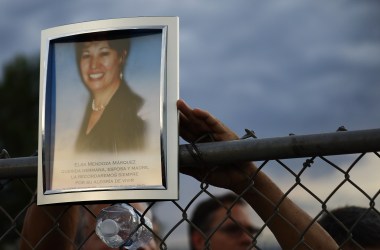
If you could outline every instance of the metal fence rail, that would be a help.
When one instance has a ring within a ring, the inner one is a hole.
[[[239,161],[254,161],[308,157],[322,155],[326,156],[329,155],[348,154],[366,152],[374,152],[380,150],[380,129],[372,129],[374,130],[350,131],[339,131],[331,133],[308,135],[292,135],[285,137],[261,139],[251,139],[221,142],[217,142],[197,144],[196,147],[202,159],[194,157],[193,149],[189,150],[190,145],[181,145],[179,153],[180,163],[186,165],[198,165],[200,160],[204,163],[227,163]]]
[[[239,161],[262,161],[259,167],[260,171],[278,169],[284,174],[281,178],[289,177],[291,183],[280,185],[287,197],[298,196],[301,191],[304,200],[314,204],[311,214],[317,220],[322,214],[326,212],[330,202],[346,188],[354,190],[361,204],[366,204],[365,207],[376,212],[379,216],[380,182],[370,184],[367,180],[356,179],[355,174],[361,172],[355,170],[361,168],[371,172],[367,176],[376,175],[380,170],[380,135],[380,129],[353,131],[345,131],[341,128],[338,132],[310,135],[293,135],[277,138],[257,139],[252,131],[248,131],[243,140],[224,142],[201,143],[180,145],[179,152],[180,165],[200,167],[210,164],[219,163],[227,163]],[[37,156],[17,158],[6,158],[7,154],[2,152],[0,162],[0,225],[0,249],[18,249],[18,245],[22,237],[21,232],[26,212],[35,202],[35,190],[37,170]],[[171,216],[177,214],[178,220],[171,225],[163,227],[154,235],[160,249],[188,249],[186,240],[182,245],[172,245],[173,239],[181,227],[188,225],[188,217],[192,206],[203,196],[215,197],[212,188],[202,182],[197,193],[187,202],[183,204],[179,201],[157,202],[151,203],[148,209],[153,211],[164,204],[169,204]],[[335,173],[338,178],[329,180],[329,189],[323,192],[316,188],[314,183],[308,181],[316,170],[323,168]],[[258,235],[251,237],[255,248],[271,249],[261,241],[269,239],[265,236],[267,228],[265,221]],[[85,244],[94,234],[93,228],[82,237],[80,241],[66,237],[74,249],[86,249]],[[84,203],[79,205],[82,214],[89,214],[93,221],[96,215],[93,205]],[[346,160],[331,159],[327,156],[338,156]],[[354,202],[352,197],[347,197],[347,204]],[[347,229],[348,235],[352,234],[353,228]],[[283,180],[274,178],[278,183]],[[54,222],[59,225],[59,218]],[[298,158],[302,164],[295,162]],[[356,242],[358,248],[360,249],[360,244]]]
[[[199,166],[200,160],[202,164],[210,164],[229,163],[239,161],[254,161],[284,159],[306,157],[348,154],[367,152],[375,152],[380,151],[380,129],[373,129],[369,130],[349,131],[340,131],[329,133],[310,135],[292,135],[285,137],[258,139],[247,137],[250,139],[230,141],[179,145],[179,163],[188,166]],[[35,177],[37,174],[37,168],[38,160],[36,155],[30,157],[26,157],[2,159],[0,162],[0,179],[13,178]]]

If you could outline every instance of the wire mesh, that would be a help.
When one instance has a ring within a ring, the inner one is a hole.
[[[314,156],[297,158],[287,157],[279,159],[263,159],[256,162],[258,170],[254,175],[246,175],[246,191],[254,188],[253,184],[258,173],[262,171],[268,174],[271,178],[284,192],[284,196],[277,204],[273,204],[275,212],[265,221],[256,220],[257,215],[254,215],[257,228],[249,228],[239,224],[237,220],[231,216],[232,210],[242,198],[241,194],[228,206],[221,204],[224,208],[224,217],[215,227],[205,230],[191,221],[191,215],[198,203],[208,198],[216,200],[224,190],[216,189],[206,183],[207,175],[188,200],[151,202],[141,213],[142,219],[149,213],[153,214],[154,228],[152,232],[154,236],[155,245],[157,249],[190,249],[187,231],[191,228],[199,232],[204,239],[204,249],[212,249],[212,239],[222,232],[227,232],[231,236],[240,237],[247,236],[250,242],[249,249],[279,249],[273,236],[268,228],[275,216],[282,216],[278,209],[285,198],[289,198],[294,201],[302,208],[308,212],[313,219],[309,226],[300,235],[297,246],[313,249],[304,240],[305,232],[325,215],[332,217],[343,229],[344,238],[338,242],[340,248],[349,244],[359,249],[364,249],[363,243],[356,240],[355,229],[367,213],[375,213],[379,218],[380,184],[380,153],[368,151],[349,154],[323,155],[317,152]],[[21,173],[19,177],[13,172],[9,178],[3,171],[0,183],[0,222],[0,249],[20,249],[20,244],[22,249],[46,249],[46,241],[55,240],[55,249],[104,249],[99,246],[93,247],[98,239],[95,233],[95,221],[100,209],[111,204],[98,204],[84,203],[67,206],[61,206],[59,213],[53,211],[52,206],[43,206],[43,212],[49,228],[43,228],[42,222],[32,226],[34,234],[38,234],[38,241],[33,241],[22,231],[28,221],[24,219],[27,213],[36,206],[35,186],[36,182],[35,177],[25,176]],[[366,212],[349,226],[345,225],[331,212],[333,208],[347,206],[354,205],[363,207]],[[67,233],[64,226],[65,222],[74,212],[79,214],[80,219],[74,234]],[[208,154],[199,155],[201,150],[194,143],[186,146],[197,162],[204,161]],[[238,226],[226,228],[226,221],[230,221]],[[253,131],[248,131],[246,138],[255,138]],[[3,151],[1,158],[9,158],[8,154]],[[164,209],[167,213],[166,217],[160,214]],[[146,226],[143,219],[139,226]],[[218,167],[206,171],[216,171]],[[9,160],[6,165],[9,169]],[[313,140],[308,143],[313,145]]]

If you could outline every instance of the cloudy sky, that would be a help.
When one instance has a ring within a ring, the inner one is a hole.
[[[191,105],[209,110],[242,136],[245,128],[253,129],[259,138],[285,136],[290,133],[308,134],[334,131],[343,124],[350,130],[380,128],[380,2],[375,0],[316,1],[306,0],[291,0],[287,1],[217,0],[204,1],[144,0],[135,1],[125,0],[102,1],[98,0],[64,1],[31,0],[5,0],[0,2],[0,32],[1,36],[0,61],[1,66],[18,54],[34,55],[39,53],[41,30],[60,25],[102,19],[142,16],[180,16],[180,96]],[[199,187],[197,183],[184,178],[182,185]]]
[[[59,3],[43,0],[28,1],[14,0],[0,2],[1,11],[0,20],[1,44],[0,65],[4,64],[17,54],[39,54],[40,30],[60,25],[85,21],[102,19],[139,16],[180,16],[180,96],[186,99],[191,105],[209,109],[240,134],[244,134],[244,128],[254,129],[259,137],[283,136],[291,132],[298,134],[333,131],[342,124],[351,130],[378,127],[380,117],[378,96],[380,92],[380,30],[378,26],[380,5],[379,1],[306,1],[302,0],[280,1],[174,1],[167,0],[159,1],[110,1],[66,1]]]

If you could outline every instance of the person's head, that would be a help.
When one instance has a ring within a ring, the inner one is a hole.
[[[358,245],[367,249],[380,249],[380,213],[371,209],[354,206],[344,207],[335,209],[324,215],[319,221],[320,225],[328,232],[337,243],[345,249],[358,249]]]
[[[122,74],[126,58],[129,48],[129,39],[114,39],[111,34],[104,33],[96,33],[88,35],[83,39],[76,43],[76,55],[77,63],[82,80],[88,89],[93,93],[100,91],[100,92],[110,87],[118,86],[122,79]]]
[[[227,194],[222,196],[214,198],[210,198],[198,204],[191,218],[191,223],[189,229],[191,250],[208,249],[206,246],[210,244],[211,249],[216,249],[220,250],[227,249],[246,249],[250,246],[252,246],[253,238],[259,230],[254,225],[250,213],[250,208],[245,201],[232,194]]]

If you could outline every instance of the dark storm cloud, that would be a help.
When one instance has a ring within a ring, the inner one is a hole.
[[[380,54],[380,32],[376,25],[380,22],[378,12],[380,4],[376,1],[350,1],[338,2],[326,1],[320,2],[295,0],[283,2],[261,1],[242,1],[234,2],[226,1],[210,2],[185,1],[180,3],[169,1],[115,1],[111,4],[107,1],[93,1],[89,4],[81,1],[65,1],[61,2],[41,1],[26,2],[17,0],[1,5],[0,30],[2,37],[2,52],[0,58],[1,65],[17,53],[33,54],[39,52],[41,30],[54,26],[91,20],[135,16],[180,16],[180,95],[194,105],[209,109],[235,129],[242,131],[244,127],[255,128],[264,136],[283,135],[289,132],[306,133],[329,131],[342,124],[355,128],[375,127],[379,120],[378,109]]]
[[[379,108],[379,89],[380,41],[376,25],[380,21],[376,14],[379,7],[378,3],[368,4],[350,2],[340,3],[309,3],[293,1],[281,5],[267,3],[257,9],[251,8],[252,16],[225,15],[223,19],[219,17],[211,23],[203,26],[199,37],[189,39],[193,46],[187,60],[185,80],[192,78],[196,80],[185,85],[183,93],[192,97],[192,101],[208,107],[237,129],[241,130],[245,127],[255,127],[265,135],[284,135],[290,132],[306,133],[331,131],[343,124],[353,129],[363,129],[367,127],[376,127],[379,121],[379,115],[375,110]],[[199,73],[194,76],[193,72]]]

